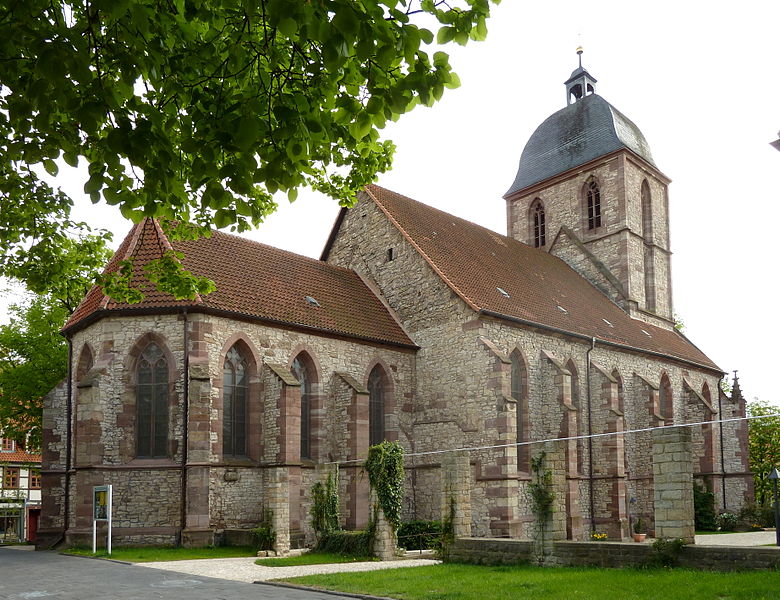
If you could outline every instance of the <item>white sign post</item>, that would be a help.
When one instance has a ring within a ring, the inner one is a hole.
[[[97,521],[107,521],[108,526],[107,537],[107,553],[110,555],[112,551],[111,540],[112,542],[112,485],[106,485],[102,486],[93,486],[93,528],[92,545],[93,555],[97,550]]]

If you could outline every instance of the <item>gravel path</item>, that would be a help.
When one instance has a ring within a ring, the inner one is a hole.
[[[244,558],[216,559],[160,562],[148,563],[135,563],[139,566],[182,573],[246,582],[262,581],[316,574],[323,574],[341,572],[366,571],[423,566],[438,564],[439,561],[430,559],[417,559],[381,562],[361,562],[281,567],[267,567],[253,564],[256,558]]]

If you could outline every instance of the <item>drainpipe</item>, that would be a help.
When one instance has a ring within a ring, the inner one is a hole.
[[[717,393],[718,397],[718,414],[720,423],[718,423],[719,428],[720,450],[720,463],[721,469],[723,510],[727,511],[726,500],[726,478],[724,452],[724,445],[723,443],[724,439],[722,418],[723,420],[722,405],[722,398],[721,383],[726,374],[724,374],[719,381]]]
[[[594,507],[595,506],[594,497],[593,464],[592,420],[591,397],[591,363],[590,354],[595,349],[596,341],[596,337],[591,337],[591,346],[586,353],[586,380],[587,400],[588,422],[588,449],[589,459],[588,463],[589,491],[589,500],[591,527],[591,531],[596,531]]]
[[[71,464],[72,442],[72,416],[73,412],[72,401],[73,388],[72,384],[73,378],[73,372],[72,368],[73,358],[73,348],[72,339],[69,335],[67,338],[68,346],[68,362],[66,412],[66,450],[63,511],[64,515],[64,526],[61,540],[66,539],[66,533],[69,527],[70,495],[70,478]]]
[[[182,443],[181,466],[181,490],[180,494],[181,500],[180,526],[179,531],[177,545],[181,547],[182,543],[183,531],[186,525],[187,503],[187,472],[186,468],[188,456],[188,424],[189,402],[189,337],[187,311],[185,307],[183,310],[183,346],[184,350],[183,365],[184,376],[183,387],[183,394],[184,398],[183,407]]]

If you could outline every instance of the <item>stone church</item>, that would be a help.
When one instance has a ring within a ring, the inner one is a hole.
[[[115,543],[213,544],[254,527],[270,510],[280,547],[311,542],[310,491],[327,463],[339,462],[343,526],[349,529],[364,527],[369,517],[367,479],[359,467],[371,443],[397,439],[407,452],[406,518],[440,519],[441,450],[469,447],[471,527],[472,535],[528,538],[532,522],[526,490],[538,441],[564,437],[566,537],[580,541],[597,529],[616,539],[627,537],[629,518],[654,518],[650,432],[588,437],[694,421],[695,478],[714,492],[718,508],[737,510],[752,494],[745,424],[710,422],[744,415],[744,400],[720,392],[721,369],[673,326],[668,179],[659,169],[638,126],[595,93],[596,80],[580,65],[566,82],[567,105],[542,123],[524,147],[516,176],[505,196],[508,226],[505,236],[379,186],[368,186],[352,208],[341,210],[319,261],[220,232],[196,241],[169,241],[159,223],[148,218],[133,226],[106,270],[130,258],[138,274],[148,261],[171,249],[182,253],[184,268],[216,282],[216,292],[184,302],[154,290],[140,275],[133,279],[146,298],[134,306],[114,301],[94,287],[63,328],[71,346],[70,377],[46,398],[41,543],[84,543],[91,538],[92,486],[113,484]]]

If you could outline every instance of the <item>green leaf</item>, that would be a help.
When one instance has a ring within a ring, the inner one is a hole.
[[[44,168],[49,175],[53,176],[57,176],[59,170],[56,162],[50,159],[45,159],[43,163]]]
[[[297,33],[298,29],[298,25],[295,19],[287,17],[280,20],[278,26],[279,31],[283,34],[288,37],[292,37]]]

